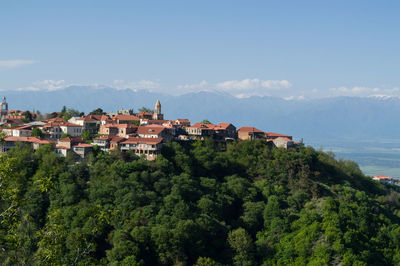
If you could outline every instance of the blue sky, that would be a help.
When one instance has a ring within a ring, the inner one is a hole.
[[[228,1],[39,1],[1,1],[0,9],[0,90],[7,90],[48,90],[61,89],[71,84],[98,85],[111,86],[120,89],[147,89],[175,94],[203,90],[221,90],[240,97],[255,95],[269,95],[290,98],[339,96],[400,95],[400,19],[398,15],[400,2],[396,1]]]

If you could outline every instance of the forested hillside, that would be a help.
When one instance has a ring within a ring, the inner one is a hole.
[[[356,164],[350,161],[335,160],[332,155],[305,146],[295,150],[276,149],[261,141],[246,141],[231,143],[223,152],[211,142],[205,141],[183,146],[176,143],[166,145],[155,162],[147,161],[132,154],[115,152],[108,154],[98,151],[79,163],[72,155],[65,158],[58,157],[49,146],[43,146],[34,153],[29,146],[19,145],[6,156],[0,154],[0,196],[0,265],[245,265],[395,265],[400,263],[400,213],[399,194],[392,188],[376,183],[363,175]]]

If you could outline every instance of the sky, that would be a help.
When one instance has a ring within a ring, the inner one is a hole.
[[[400,96],[400,33],[399,1],[338,0],[334,1],[238,1],[232,0],[204,1],[73,1],[15,1],[0,1],[0,90],[19,90],[22,96],[25,90],[57,90],[73,85],[109,86],[118,89],[144,89],[171,94],[178,94],[206,90],[216,90],[226,92],[241,98],[255,95],[280,97],[294,99],[342,96],[364,96],[379,95]]]

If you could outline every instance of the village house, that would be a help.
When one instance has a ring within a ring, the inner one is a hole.
[[[148,138],[132,137],[119,142],[119,147],[121,151],[126,151],[131,150],[135,152],[135,154],[139,156],[144,155],[146,156],[146,159],[151,160],[155,159],[156,157],[160,152],[162,147],[163,139],[161,138]]]
[[[137,130],[137,135],[141,138],[162,138],[166,141],[171,141],[173,137],[173,136],[170,131],[166,128],[162,126],[156,125],[150,125],[146,126],[139,126]]]
[[[72,150],[78,155],[82,158],[86,158],[84,157],[93,149],[93,145],[89,144],[82,143],[78,143],[77,145],[72,146]]]
[[[214,133],[216,139],[225,140],[228,138],[229,139],[236,139],[237,137],[237,133],[236,128],[233,124],[229,123],[219,123],[219,124],[213,127]]]
[[[274,139],[268,140],[266,141],[272,141],[277,148],[283,148],[287,149],[295,146],[296,143],[290,139],[286,137],[279,137]]]
[[[377,175],[372,178],[373,180],[378,181],[384,183],[393,184],[397,184],[398,182],[399,181],[391,177],[382,175]]]
[[[100,126],[99,134],[113,136],[118,135],[116,136],[123,137],[127,137],[131,134],[137,133],[136,132],[138,128],[136,125],[130,124],[106,124]]]
[[[140,123],[140,118],[134,115],[115,115],[112,120],[115,122],[113,123],[122,124],[131,124]]]
[[[93,146],[94,145],[88,144],[86,144],[83,138],[79,137],[73,137],[69,136],[58,140],[55,149],[56,153],[64,157],[66,157],[69,150],[70,151],[74,152],[78,155],[82,158],[83,158],[92,150]]]
[[[242,140],[249,140],[260,139],[264,139],[265,137],[265,136],[264,132],[256,128],[252,127],[242,127],[237,131],[238,135],[238,138]]]
[[[292,140],[292,136],[275,133],[269,132],[264,132],[265,136],[265,137],[267,140],[271,140],[276,139],[280,137],[287,138],[291,140]]]
[[[71,147],[80,143],[84,143],[85,142],[83,138],[79,137],[73,137],[70,136],[57,140],[57,144],[56,147],[64,147],[68,149],[69,149],[73,148]]]
[[[64,134],[68,134],[71,136],[81,136],[83,130],[81,125],[74,124],[67,122],[63,120],[63,122],[50,122],[40,127],[45,137],[45,138],[54,139],[58,139]]]
[[[114,136],[100,136],[95,138],[94,138],[91,144],[94,146],[98,146],[102,151],[108,151],[110,148],[110,142],[113,137]]]
[[[0,153],[2,153],[6,152],[13,147],[14,147],[17,142],[27,143],[32,144],[33,149],[36,150],[42,145],[48,144],[55,145],[55,141],[47,140],[40,140],[39,138],[35,137],[16,137],[10,136],[12,137],[5,137],[4,140],[4,144],[3,142],[1,146],[0,144]]]
[[[135,115],[137,116],[137,117],[141,119],[148,120],[152,120],[153,116],[153,114],[148,112],[141,112]]]
[[[110,141],[110,150],[114,150],[119,148],[119,143],[120,143],[125,140],[127,139],[125,138],[114,136]]]
[[[79,137],[71,137],[70,136],[57,140],[57,143],[55,149],[56,154],[66,157],[67,156],[67,152],[70,151],[73,145],[76,145],[80,143],[84,143],[84,142],[83,138]]]
[[[186,131],[188,135],[195,137],[212,137],[214,133],[214,129],[212,129],[216,126],[214,124],[196,123],[195,124],[189,127],[186,127]]]
[[[74,117],[69,120],[70,123],[74,123],[79,125],[83,127],[82,132],[86,131],[92,134],[97,134],[100,126],[101,124],[105,124],[109,118],[107,116],[101,115],[87,115],[80,118],[76,118]]]
[[[190,120],[186,119],[176,119],[175,122],[175,124],[180,126],[183,127],[190,127],[191,123],[190,125]]]
[[[134,115],[133,109],[120,109],[122,110],[117,110],[117,112],[115,113],[111,111],[112,112],[107,113],[107,116],[111,118],[112,118],[117,115]]]
[[[19,126],[15,128],[12,129],[12,135],[10,136],[20,137],[26,136],[25,137],[31,136],[32,130],[33,130],[33,126],[27,125],[22,125],[24,126]]]

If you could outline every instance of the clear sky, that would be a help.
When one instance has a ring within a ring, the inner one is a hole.
[[[341,1],[224,1],[220,0],[206,1],[70,1],[9,1],[0,2],[0,90],[55,90],[71,84],[105,85],[123,89],[128,87],[135,89],[143,88],[175,94],[191,91],[217,89],[242,97],[253,95],[269,95],[285,97],[320,97],[340,95],[400,95],[400,1],[388,1],[349,0]]]

